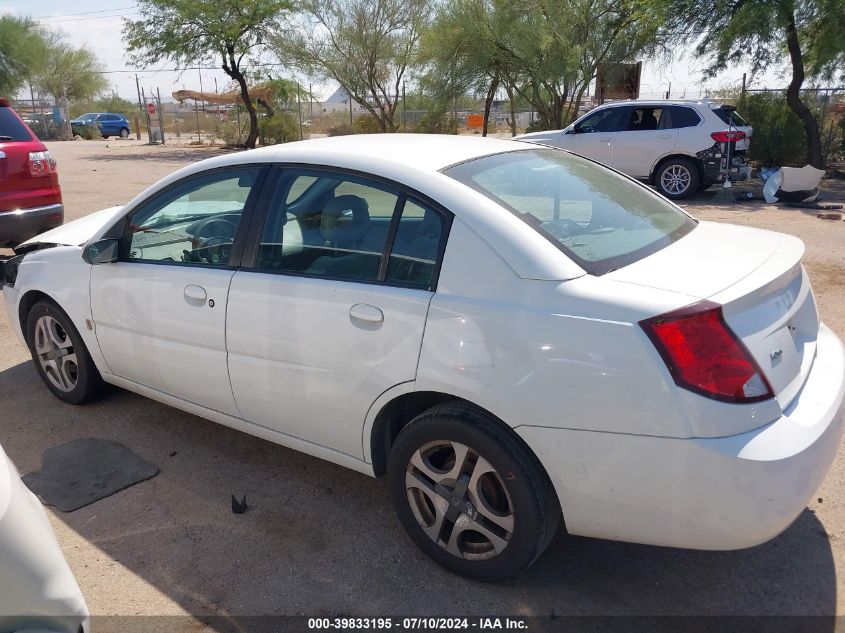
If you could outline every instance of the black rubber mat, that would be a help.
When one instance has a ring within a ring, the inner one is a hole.
[[[73,511],[155,476],[159,471],[158,466],[141,458],[124,445],[116,442],[93,438],[82,438],[48,449],[44,452],[41,469],[23,476],[22,480],[45,504],[54,506],[65,512]]]

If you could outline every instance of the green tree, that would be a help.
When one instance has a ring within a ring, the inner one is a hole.
[[[666,18],[665,31],[678,42],[697,38],[696,53],[710,61],[704,75],[713,77],[732,63],[750,62],[752,75],[771,66],[780,66],[786,54],[791,70],[791,78],[786,93],[787,104],[803,124],[807,142],[807,162],[820,169],[823,165],[822,144],[818,121],[811,108],[802,100],[800,91],[806,79],[833,79],[842,75],[845,64],[845,0],[716,0],[706,3],[695,0],[656,0],[655,6]]]
[[[30,19],[3,14],[0,18],[0,96],[11,96],[26,82],[30,75],[34,52],[40,44],[41,35],[35,25]]]
[[[255,105],[249,93],[246,77],[247,58],[263,46],[271,34],[281,29],[280,20],[292,7],[290,0],[139,0],[140,20],[125,20],[123,33],[127,48],[134,62],[145,65],[167,60],[186,65],[204,63],[215,57],[222,61],[221,69],[239,85],[243,102],[249,116],[250,130],[245,142],[247,148],[255,147],[259,132]]]
[[[484,119],[482,135],[487,136],[489,117],[493,101],[500,85],[519,72],[514,65],[516,61],[507,46],[511,29],[515,28],[518,15],[515,4],[505,0],[455,0],[438,6],[434,20],[422,37],[418,63],[425,68],[421,81],[424,88],[436,96],[444,112],[448,109],[447,102],[467,93],[484,96]],[[512,86],[507,84],[508,92],[512,94]]]
[[[58,106],[67,114],[70,101],[92,99],[107,87],[107,81],[102,73],[103,67],[98,61],[94,53],[84,47],[75,47],[64,41],[63,36],[56,32],[47,31],[43,33],[41,42],[33,57],[32,68],[33,82],[40,93],[52,96]],[[70,127],[68,118],[65,114],[65,124],[60,132],[60,138],[70,138]]]
[[[395,115],[405,73],[412,61],[420,34],[430,14],[429,0],[304,0],[299,20],[289,29],[273,38],[273,48],[278,56],[307,75],[335,81],[378,122],[379,129],[384,132],[396,131]]]

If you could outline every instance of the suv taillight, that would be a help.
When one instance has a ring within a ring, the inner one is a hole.
[[[28,158],[30,175],[33,177],[45,176],[57,172],[56,162],[49,151],[39,151],[37,152],[30,152]]]
[[[735,130],[725,131],[715,132],[711,134],[711,137],[714,141],[722,143],[731,142],[735,142],[747,138],[747,134],[743,131]]]
[[[710,301],[702,301],[680,309],[641,321],[640,325],[656,347],[667,366],[676,384],[681,387],[713,399],[736,403],[747,403],[760,401],[773,397],[772,388],[746,347],[737,337],[724,320],[721,306]]]

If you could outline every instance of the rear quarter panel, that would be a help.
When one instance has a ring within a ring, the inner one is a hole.
[[[663,363],[637,324],[640,319],[690,302],[687,297],[586,276],[566,282],[523,280],[469,227],[457,218],[453,225],[437,291],[430,305],[417,376],[416,389],[456,395],[487,409],[513,427],[527,425],[681,437],[690,437],[689,423]]]

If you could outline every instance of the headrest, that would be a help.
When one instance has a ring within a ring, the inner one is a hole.
[[[442,221],[436,212],[430,210],[426,210],[423,217],[421,229],[421,236],[432,238],[439,238],[440,236],[442,225]]]
[[[363,198],[353,195],[342,195],[329,200],[323,209],[320,229],[322,238],[330,242],[343,242],[359,240],[366,234],[369,228],[369,219],[368,204]]]

